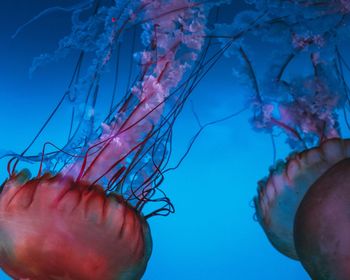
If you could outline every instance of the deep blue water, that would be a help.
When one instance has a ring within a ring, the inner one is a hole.
[[[200,136],[180,167],[167,175],[163,186],[176,208],[176,213],[168,217],[156,217],[150,221],[154,244],[153,254],[143,280],[197,280],[216,279],[223,280],[240,279],[244,280],[257,279],[309,279],[299,263],[289,259],[280,254],[271,246],[257,222],[253,220],[254,211],[249,205],[256,192],[256,182],[267,174],[273,153],[269,135],[255,133],[248,122],[249,113],[245,112],[234,118],[207,128]],[[67,84],[72,71],[72,64],[66,60],[50,64],[40,69],[29,79],[28,73],[33,57],[54,50],[59,39],[69,31],[69,15],[54,13],[44,17],[28,27],[14,39],[10,39],[16,28],[45,8],[63,1],[25,0],[6,0],[1,2],[0,17],[0,149],[21,151],[33,137],[58,101]],[[195,109],[203,123],[223,117],[242,108],[244,91],[233,78],[230,61],[223,59],[202,82],[193,94],[191,100]],[[186,106],[174,129],[174,155],[173,162],[183,154],[191,137],[198,128],[191,107]],[[67,123],[56,117],[45,132],[45,137],[54,142],[62,141],[62,133],[67,130]],[[6,160],[2,160],[0,167],[0,181],[6,178]],[[277,146],[278,156],[283,157],[288,151],[281,141]],[[64,6],[76,1],[66,0]],[[0,279],[10,279],[2,273]]]

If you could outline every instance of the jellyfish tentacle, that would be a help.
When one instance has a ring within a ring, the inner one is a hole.
[[[164,124],[161,120],[163,111],[168,102],[171,95],[170,90],[177,87],[189,66],[186,62],[182,61],[184,56],[192,55],[191,62],[196,60],[195,54],[202,47],[204,40],[204,31],[202,19],[189,20],[194,12],[202,16],[201,3],[190,3],[185,0],[178,4],[168,3],[160,8],[158,2],[145,1],[145,13],[153,25],[157,25],[157,28],[150,28],[146,26],[145,33],[155,45],[154,51],[143,51],[142,56],[144,66],[142,80],[135,84],[129,96],[121,106],[118,112],[125,112],[125,119],[123,113],[110,123],[105,125],[107,131],[92,143],[86,154],[87,158],[86,162],[76,162],[73,166],[68,166],[64,172],[73,176],[76,170],[80,170],[78,178],[94,182],[98,182],[105,177],[115,182],[117,178],[112,175],[120,169],[119,165],[125,165],[125,161],[133,158],[139,149],[142,149],[144,143],[153,141],[157,142],[163,140],[155,138],[160,127]],[[173,22],[181,21],[184,29],[180,32],[176,32],[171,28],[176,28]],[[166,36],[174,36],[174,41],[170,43],[166,41]],[[92,155],[92,150],[101,144],[96,154]],[[156,165],[150,168],[155,170],[154,175],[158,172]],[[137,104],[129,103],[131,99],[135,100]],[[182,53],[183,46],[189,49]],[[146,178],[144,186],[148,185]],[[190,10],[197,8],[196,12]],[[130,170],[126,167],[123,171]],[[152,131],[155,125],[156,130]]]

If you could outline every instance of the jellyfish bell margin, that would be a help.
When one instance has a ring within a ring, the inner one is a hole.
[[[336,138],[325,141],[319,146],[291,156],[287,159],[286,163],[278,165],[264,182],[259,182],[258,194],[254,199],[257,218],[270,242],[281,253],[293,259],[300,260],[310,275],[315,279],[321,280],[326,279],[330,280],[334,279],[339,280],[350,279],[350,267],[346,257],[350,248],[350,238],[346,238],[350,231],[350,221],[347,214],[350,210],[345,206],[350,204],[350,189],[347,188],[350,181],[350,139],[342,139]],[[321,276],[324,270],[327,270],[327,276]],[[325,264],[329,264],[328,268],[322,268]]]
[[[145,270],[152,251],[152,242],[150,230],[146,219],[122,197],[114,194],[106,195],[105,191],[100,186],[74,180],[68,176],[46,174],[40,177],[29,180],[28,175],[22,172],[14,176],[4,183],[0,196],[0,266],[9,275],[15,279],[28,279],[35,280],[54,279],[94,280],[99,279],[110,280],[136,280],[141,278]]]

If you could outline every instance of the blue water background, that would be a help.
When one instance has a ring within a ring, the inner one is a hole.
[[[250,112],[245,112],[234,118],[206,129],[199,137],[188,156],[177,170],[167,174],[163,187],[176,206],[176,213],[166,218],[156,217],[150,221],[154,243],[153,254],[143,280],[205,280],[210,279],[227,280],[282,279],[286,280],[309,279],[299,263],[289,259],[280,254],[271,246],[257,222],[253,220],[254,211],[249,204],[256,193],[256,182],[267,174],[273,153],[270,136],[254,132],[248,122]],[[20,151],[28,144],[59,100],[67,85],[74,65],[68,60],[50,64],[40,69],[29,79],[28,73],[33,57],[54,50],[59,39],[69,31],[69,16],[65,14],[53,13],[30,25],[14,39],[10,37],[18,27],[45,8],[61,3],[68,5],[76,1],[12,0],[3,0],[0,8],[0,149]],[[193,107],[203,123],[223,117],[241,109],[244,105],[245,91],[232,76],[232,62],[228,59],[219,62],[210,74],[202,82],[193,94],[174,128],[173,164],[182,155],[187,148],[190,139],[198,129],[193,113]],[[64,118],[56,117],[45,132],[46,139],[61,144],[68,129],[68,124],[64,116],[67,112],[63,111],[59,112]],[[288,152],[282,141],[277,141],[278,157],[284,157]],[[6,160],[2,160],[0,167],[0,181],[6,178]],[[11,279],[2,273],[0,279]]]

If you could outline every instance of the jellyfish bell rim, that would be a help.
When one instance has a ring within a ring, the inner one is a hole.
[[[21,175],[15,175],[3,184],[0,196],[0,234],[3,238],[0,244],[1,267],[10,275],[15,278],[31,278],[39,280],[50,279],[45,274],[50,272],[54,275],[66,270],[73,275],[73,279],[102,279],[134,280],[138,279],[143,275],[152,252],[152,240],[149,226],[145,218],[121,196],[116,194],[106,195],[102,187],[95,185],[90,185],[85,182],[76,182],[72,178],[60,175],[45,174],[39,178],[23,181],[18,179]],[[100,276],[94,275],[89,266],[83,263],[90,263],[101,269],[95,269]],[[53,264],[45,259],[63,259],[60,264]],[[37,264],[34,260],[40,260],[41,264]],[[64,251],[72,251],[71,246],[75,251],[68,253]],[[52,270],[47,270],[47,266],[51,266]],[[63,254],[68,261],[64,262]],[[33,265],[33,269],[25,269]],[[40,272],[33,272],[36,268]],[[78,266],[73,269],[73,264]]]
[[[278,164],[278,166],[271,170],[269,175],[266,180],[260,182],[257,190],[258,194],[254,198],[254,202],[257,218],[271,244],[281,253],[290,258],[297,260],[299,259],[294,244],[294,219],[298,208],[306,192],[317,179],[325,172],[335,164],[344,159],[350,157],[350,139],[333,138],[326,140],[318,146],[303,151],[299,153],[293,154],[286,159],[283,164]]]

